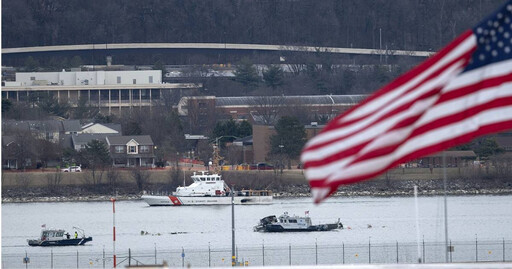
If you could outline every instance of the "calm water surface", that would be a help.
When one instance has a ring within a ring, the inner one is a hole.
[[[262,246],[311,246],[317,244],[330,245],[343,243],[348,244],[373,243],[416,242],[415,206],[413,197],[395,197],[383,198],[361,197],[335,197],[319,205],[314,205],[310,198],[297,198],[275,199],[273,205],[235,206],[237,245],[241,247]],[[155,249],[204,249],[209,245],[213,248],[231,248],[231,206],[150,207],[141,200],[116,202],[116,250],[125,252],[129,249],[151,253]],[[93,237],[93,241],[82,247],[57,247],[52,251],[112,252],[112,202],[60,202],[58,203],[32,203],[2,204],[2,256],[8,263],[10,255],[29,253],[49,253],[48,248],[27,246],[27,239],[39,237],[42,223],[49,227],[62,228],[73,233],[72,226],[78,226],[85,230],[87,235]],[[473,240],[477,237],[482,240],[512,240],[512,196],[453,196],[448,198],[449,239],[454,240]],[[339,217],[346,229],[335,232],[287,233],[270,234],[253,232],[252,227],[257,224],[260,218],[270,215],[279,215],[286,211],[293,215],[302,215],[308,210],[314,224],[336,221]],[[420,233],[425,240],[444,242],[443,197],[419,197]],[[142,236],[141,230],[150,234]]]

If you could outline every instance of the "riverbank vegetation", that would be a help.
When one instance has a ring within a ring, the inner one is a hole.
[[[98,200],[107,200],[116,195],[121,199],[139,199],[142,193],[163,194],[170,194],[176,187],[191,184],[190,176],[193,171],[187,170],[164,169],[160,170],[122,170],[108,171],[102,174],[100,179],[94,183],[86,178],[91,176],[88,172],[76,173],[48,172],[3,172],[2,177],[2,202],[8,202]],[[414,185],[418,186],[420,195],[439,195],[443,193],[443,176],[442,168],[398,168],[392,170],[376,179],[354,184],[342,186],[336,195],[351,196],[383,196],[412,195]],[[276,197],[309,196],[309,186],[300,169],[295,170],[271,171],[223,171],[222,174],[227,184],[237,189],[268,189],[273,191]],[[450,194],[460,195],[467,194],[512,194],[512,178],[503,173],[503,169],[480,167],[465,167],[463,168],[447,168],[447,189]]]

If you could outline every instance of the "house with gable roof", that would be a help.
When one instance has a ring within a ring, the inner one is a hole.
[[[137,135],[132,136],[109,136],[105,138],[108,145],[111,157],[113,162],[113,166],[118,167],[153,167],[155,162],[154,147],[154,143],[149,135]]]

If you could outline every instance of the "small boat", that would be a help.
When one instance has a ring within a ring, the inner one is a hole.
[[[313,225],[308,213],[304,217],[296,216],[292,216],[288,215],[288,212],[283,212],[285,213],[278,218],[274,215],[268,216],[261,219],[259,224],[254,227],[254,231],[263,232],[300,232],[323,231],[329,231],[337,229],[343,229],[343,226],[339,219],[336,223],[325,224]]]
[[[41,235],[39,239],[31,239],[27,240],[30,247],[31,246],[66,246],[79,245],[83,245],[87,242],[92,241],[92,237],[86,237],[82,229],[73,227],[81,232],[81,237],[78,236],[77,231],[73,237],[68,233],[61,229],[57,229],[49,228],[51,229],[42,228]]]
[[[191,185],[183,187],[178,187],[172,195],[165,196],[145,195],[141,197],[149,206],[170,206],[193,205],[231,205],[231,189],[225,183],[220,174],[210,174],[204,170],[201,173],[194,173],[191,177],[193,181]],[[273,197],[271,190],[242,190],[233,192],[233,196],[234,204],[244,204],[251,205],[272,204]]]

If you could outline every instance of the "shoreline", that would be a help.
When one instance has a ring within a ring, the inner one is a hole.
[[[29,197],[2,197],[2,204],[21,203],[42,203],[65,202],[100,202],[111,201],[112,195],[88,195],[75,197],[67,196],[51,196]],[[367,191],[339,191],[330,197],[398,197],[413,196],[413,191],[396,190],[396,191],[373,192]],[[479,190],[449,190],[446,195],[453,196],[494,195],[492,196],[512,195],[512,189],[483,189]],[[298,198],[311,197],[310,193],[275,192],[273,197],[274,199],[287,198]],[[435,196],[440,196],[444,195],[444,190],[424,190],[418,192],[418,196],[428,197]],[[126,195],[118,195],[116,198],[117,201],[133,201],[142,200],[140,195],[128,194]]]

